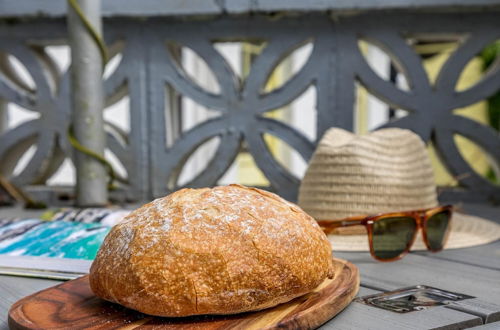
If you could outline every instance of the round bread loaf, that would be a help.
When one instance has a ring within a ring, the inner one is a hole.
[[[274,306],[310,292],[327,278],[333,278],[331,247],[326,237],[314,220],[298,207],[269,192],[237,185],[231,185],[212,188],[194,189],[183,189],[147,204],[133,212],[111,230],[99,251],[90,271],[90,286],[97,296],[147,314],[174,317],[203,314],[230,314],[262,309]]]

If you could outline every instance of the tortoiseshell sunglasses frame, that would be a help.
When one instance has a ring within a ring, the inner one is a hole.
[[[333,221],[331,220],[318,220],[318,223],[322,229],[326,234],[330,234],[336,229],[341,227],[358,226],[365,226],[367,231],[369,242],[370,253],[373,258],[379,261],[385,262],[389,262],[401,259],[408,253],[413,245],[419,230],[421,230],[423,240],[428,250],[432,252],[438,252],[442,250],[446,242],[449,235],[451,218],[452,218],[453,209],[453,205],[448,205],[444,206],[440,206],[427,209],[414,210],[410,211],[389,213],[383,213],[367,216],[358,216],[350,217]],[[376,255],[373,246],[373,224],[378,221],[388,218],[393,218],[395,217],[408,217],[413,218],[416,222],[416,228],[404,251],[401,252],[398,256],[391,258],[381,258]],[[432,249],[427,237],[426,226],[428,219],[434,215],[444,211],[450,211],[450,217],[446,231],[442,243],[441,248],[437,249]]]

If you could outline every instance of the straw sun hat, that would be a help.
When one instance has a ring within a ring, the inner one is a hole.
[[[409,130],[394,128],[382,129],[363,136],[358,136],[339,128],[331,128],[326,132],[315,151],[300,187],[298,203],[305,211],[318,220],[333,220],[359,215],[369,215],[388,212],[394,212],[430,208],[438,205],[433,169],[423,141],[415,134]],[[451,231],[445,248],[461,248],[484,244],[500,239],[500,225],[482,218],[455,212],[451,224]],[[368,240],[364,226],[340,228],[335,234],[329,235],[334,251],[369,251]],[[413,246],[413,250],[421,250],[425,248],[420,233]]]

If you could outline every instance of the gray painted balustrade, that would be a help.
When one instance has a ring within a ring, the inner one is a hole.
[[[316,116],[318,139],[331,125],[353,130],[356,86],[360,84],[372,94],[394,107],[408,111],[408,115],[384,125],[411,129],[435,146],[448,170],[459,180],[460,187],[445,189],[441,195],[442,200],[500,201],[500,188],[476,173],[463,158],[454,141],[454,135],[459,134],[479,145],[495,163],[500,164],[500,137],[493,129],[470,119],[457,115],[452,111],[486,99],[500,89],[500,69],[496,65],[479,81],[466,90],[456,91],[457,81],[468,62],[488,45],[500,38],[500,7],[497,2],[482,1],[481,6],[489,6],[490,11],[433,13],[408,10],[389,12],[379,11],[337,15],[321,11],[291,15],[206,16],[187,19],[168,17],[106,17],[103,28],[106,42],[114,52],[121,52],[122,59],[118,67],[103,83],[108,106],[127,94],[130,98],[130,133],[107,123],[107,146],[118,158],[129,174],[127,185],[111,194],[133,200],[143,200],[162,195],[179,188],[177,178],[186,160],[201,144],[214,137],[221,139],[218,149],[206,168],[185,186],[215,185],[235,159],[243,142],[271,184],[271,189],[290,199],[295,200],[299,181],[272,156],[263,138],[263,134],[270,134],[283,140],[306,160],[311,157],[317,140],[311,141],[299,131],[283,122],[265,117],[265,113],[289,104],[312,85],[316,90],[316,109],[302,109]],[[0,171],[14,182],[44,196],[54,188],[44,186],[45,181],[58,169],[65,157],[75,157],[66,136],[70,116],[68,72],[61,72],[45,49],[46,45],[66,42],[65,19],[56,17],[40,17],[20,20],[0,19],[0,51],[14,56],[27,68],[37,87],[31,89],[3,64],[0,79],[0,98],[40,114],[37,118],[0,134]],[[431,82],[424,69],[421,58],[408,41],[415,38],[434,38],[456,36],[460,43],[441,69],[435,83]],[[214,47],[214,42],[256,40],[267,42],[263,52],[256,58],[246,79],[242,83],[225,59]],[[406,78],[410,89],[405,90],[379,76],[370,66],[359,48],[360,39],[376,45],[388,54]],[[305,43],[312,43],[312,50],[305,64],[283,85],[269,92],[263,91],[269,76],[280,62]],[[219,93],[214,93],[197,84],[184,70],[178,56],[180,47],[188,47],[205,61],[217,80]],[[216,111],[218,115],[181,134],[173,123],[179,111],[177,99],[180,95]],[[12,175],[13,166],[32,144],[37,148],[27,167],[20,174]],[[225,5],[238,12],[238,2],[228,1]],[[3,3],[4,9],[25,16]],[[126,1],[123,11],[131,5]]]

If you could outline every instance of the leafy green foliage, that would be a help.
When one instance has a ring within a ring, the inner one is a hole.
[[[500,91],[497,91],[497,93],[491,96],[488,100],[488,107],[489,121],[492,127],[499,131],[500,129]],[[500,41],[496,41],[490,45],[485,48],[481,54],[481,56],[484,62],[483,67],[485,71],[490,68],[490,66],[494,64],[498,57],[500,57]]]

